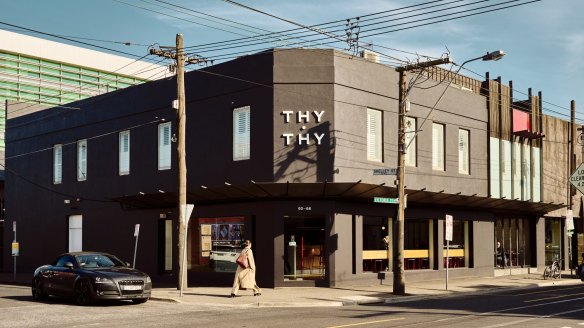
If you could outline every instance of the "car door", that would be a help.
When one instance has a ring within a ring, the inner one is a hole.
[[[57,260],[56,264],[52,267],[53,272],[50,278],[51,293],[64,296],[68,296],[73,294],[74,283],[76,274],[75,269],[76,261],[72,256],[68,255],[63,255]],[[69,263],[73,264],[74,268],[70,268],[65,265]]]

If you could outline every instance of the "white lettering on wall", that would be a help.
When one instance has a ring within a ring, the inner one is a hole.
[[[313,115],[314,114],[316,118],[316,122],[321,122],[322,118],[322,116],[324,113],[324,111],[316,112],[318,111],[313,111]]]
[[[299,111],[298,113],[297,111],[297,121],[298,123],[302,123],[303,118],[304,120],[305,124],[306,123],[310,122],[310,113],[309,111],[305,111],[303,115],[303,113]]]
[[[293,111],[282,111],[281,115],[285,115],[285,123],[289,123],[290,119],[290,117],[293,113]]]
[[[285,145],[287,146],[294,142],[294,137],[296,137],[298,145],[310,145],[312,140],[316,140],[316,143],[320,146],[326,133],[303,133],[301,132],[296,135],[293,133],[283,133],[282,136],[285,140]],[[311,123],[311,116],[317,124],[322,122],[325,111],[297,111],[295,117],[296,115],[296,123]],[[287,110],[280,113],[284,116],[284,123],[289,124],[295,112],[293,111]],[[303,125],[300,130],[302,131],[307,129],[305,125]]]

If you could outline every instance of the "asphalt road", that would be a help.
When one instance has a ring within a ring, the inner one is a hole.
[[[46,302],[35,302],[30,295],[30,288],[0,285],[0,327],[161,327],[276,327],[326,327],[330,328],[353,327],[375,328],[382,327],[470,327],[475,328],[498,327],[556,327],[560,328],[584,327],[584,286],[558,286],[482,295],[469,295],[461,297],[437,298],[420,301],[388,304],[317,308],[229,308],[150,301],[136,306],[130,302],[111,302],[85,307],[78,306],[67,300],[52,298]]]

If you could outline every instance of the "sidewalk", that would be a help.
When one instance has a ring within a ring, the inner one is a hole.
[[[176,288],[154,288],[151,300],[224,307],[319,307],[382,303],[392,303],[467,294],[474,294],[489,293],[504,290],[562,285],[575,285],[584,284],[580,279],[570,277],[568,270],[562,279],[552,280],[544,280],[541,274],[531,274],[497,277],[466,278],[452,279],[449,282],[448,290],[445,290],[445,281],[431,281],[411,283],[406,283],[406,296],[393,295],[391,285],[378,285],[338,288],[320,288],[316,287],[304,288],[293,287],[287,288],[263,289],[261,296],[253,297],[253,291],[241,290],[235,298],[229,298],[230,287],[191,287],[184,291],[182,298]]]
[[[445,281],[406,282],[406,296],[393,295],[391,285],[383,285],[358,286],[339,288],[300,287],[278,288],[263,288],[261,296],[254,297],[252,290],[240,290],[236,298],[229,298],[231,287],[191,287],[186,289],[181,297],[177,288],[157,288],[156,283],[152,293],[151,300],[188,304],[221,307],[319,307],[398,302],[454,296],[466,294],[483,294],[506,290],[562,285],[577,285],[584,284],[580,279],[571,277],[569,271],[563,271],[562,279],[552,280],[544,280],[540,273],[494,277],[480,277],[449,279],[448,290],[445,289]],[[15,280],[12,274],[0,273],[0,283],[30,286],[31,275],[18,274]]]

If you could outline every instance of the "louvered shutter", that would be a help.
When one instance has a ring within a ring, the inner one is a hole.
[[[250,158],[250,106],[243,107],[234,109],[233,114],[233,160],[236,161],[242,160],[246,160]]]
[[[62,183],[62,146],[61,144],[57,144],[55,145],[54,146],[54,167],[53,182],[54,184],[58,184]]]
[[[469,131],[461,129],[459,131],[459,173],[464,174],[469,174]]]
[[[163,170],[170,169],[171,165],[171,123],[167,122],[159,125],[158,134],[159,139],[158,146],[158,169]]]
[[[432,156],[433,170],[444,170],[444,127],[442,124],[438,124],[434,123],[432,133],[432,149],[433,147]]]
[[[417,150],[415,137],[416,127],[416,119],[411,117],[406,117],[405,133],[405,146],[407,146],[406,151],[405,160],[405,164],[409,166],[416,166],[416,152]]]
[[[78,181],[83,181],[87,179],[87,140],[79,140],[77,144],[78,146],[78,166],[77,177]]]
[[[124,131],[119,133],[119,175],[126,175],[130,173],[130,131]]]
[[[382,118],[381,111],[371,109],[367,109],[367,159],[371,161],[382,162]]]

